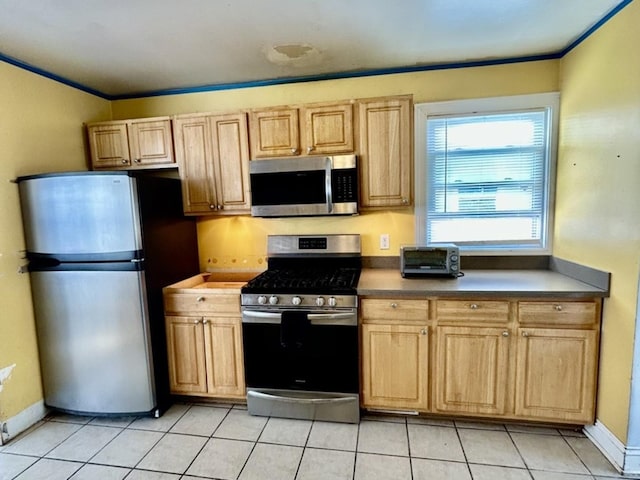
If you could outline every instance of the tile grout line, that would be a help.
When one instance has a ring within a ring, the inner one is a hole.
[[[508,428],[505,428],[508,436],[512,443],[516,451],[520,457],[524,465],[529,476],[532,480],[534,479],[534,476],[526,460],[522,454],[515,441],[513,438],[512,433]],[[519,432],[515,432],[513,433],[517,433]]]
[[[170,425],[166,431],[162,431],[162,435],[160,437],[140,460],[133,466],[131,471],[127,476],[131,474],[149,454],[168,434],[171,429],[182,419],[187,412],[191,409],[192,405],[188,405],[188,408]],[[165,472],[168,473],[174,473],[172,472]],[[141,470],[146,470],[144,469],[138,469]],[[131,422],[133,423],[129,425],[131,425],[135,422]]]
[[[561,437],[575,455],[589,473],[590,476],[594,479],[595,479],[596,474],[592,472],[592,471],[576,450],[575,450],[571,444],[565,437],[561,435]]]
[[[265,429],[271,417],[267,417],[267,420],[262,428],[255,441],[253,441],[253,445],[249,454],[243,464],[236,478],[236,480],[240,478],[247,465],[259,442],[259,440]]]
[[[360,440],[360,434],[361,422],[362,418],[360,418],[357,425],[356,440],[355,450],[354,453],[354,462],[352,476],[352,480],[355,480],[357,463],[358,459],[358,452]]]
[[[453,423],[458,440],[464,457],[464,461],[466,465],[468,473],[470,478],[473,479],[473,475],[471,469],[462,439],[460,435],[459,428],[456,422],[454,421]]]
[[[409,460],[410,476],[411,480],[414,480],[413,467],[413,458],[411,452],[411,443],[409,433],[409,424],[408,419],[409,418],[405,417],[405,428],[407,443],[408,454]]]

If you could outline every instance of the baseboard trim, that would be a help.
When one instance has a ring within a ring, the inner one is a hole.
[[[2,445],[29,428],[43,418],[48,414],[48,410],[45,406],[43,400],[40,400],[4,422],[0,423],[0,445]]]
[[[592,442],[605,456],[621,474],[635,476],[640,475],[640,448],[634,447],[627,447],[602,423],[598,419],[595,424],[585,426],[584,431],[586,435]]]
[[[624,468],[625,474],[629,475],[640,476],[640,447],[627,447],[627,453],[625,459],[625,466]]]

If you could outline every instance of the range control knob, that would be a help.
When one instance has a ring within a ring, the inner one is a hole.
[[[302,300],[299,296],[294,296],[295,297],[292,297],[291,302],[293,305],[297,305],[296,306],[301,304]]]
[[[335,307],[337,305],[337,301],[335,297],[330,297],[328,300],[328,305],[331,307]]]
[[[315,305],[320,307],[324,305],[325,303],[325,299],[322,297],[317,297],[315,300]]]
[[[257,299],[258,304],[263,305],[267,303],[267,297],[263,295],[260,295]]]
[[[269,297],[269,304],[272,305],[276,305],[278,302],[278,297],[274,295],[273,295]]]

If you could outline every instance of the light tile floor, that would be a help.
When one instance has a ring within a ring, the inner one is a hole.
[[[181,479],[260,480],[601,480],[621,478],[604,457],[581,432],[551,428],[396,416],[367,416],[357,425],[249,416],[244,405],[181,403],[173,405],[160,419],[81,417],[53,414],[4,446],[0,446],[0,480],[18,479],[23,480],[175,480]]]

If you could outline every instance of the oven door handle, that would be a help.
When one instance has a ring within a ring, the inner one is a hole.
[[[357,315],[353,312],[341,312],[339,313],[320,313],[316,314],[310,313],[307,317],[312,325],[348,325],[353,326],[357,325]],[[249,310],[245,310],[242,314],[242,323],[262,323],[277,324],[281,323],[281,312],[265,312]]]
[[[354,401],[353,397],[318,398],[310,398],[290,397],[271,394],[255,391],[249,391],[246,395],[256,398],[260,398],[266,400],[276,400],[281,402],[285,402],[299,404],[329,404],[348,403]]]
[[[347,312],[345,313],[329,313],[313,314],[309,314],[308,317],[312,325],[350,325],[357,326],[357,315],[353,312]]]

